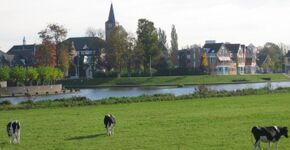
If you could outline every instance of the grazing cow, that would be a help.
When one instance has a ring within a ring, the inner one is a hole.
[[[10,140],[10,143],[16,144],[17,142],[19,145],[20,141],[20,122],[16,120],[17,121],[12,121],[7,124],[7,133]]]
[[[278,144],[279,140],[282,136],[286,136],[284,137],[288,138],[288,131],[287,127],[270,126],[268,127],[256,127],[256,126],[252,128],[252,134],[255,139],[254,148],[254,150],[256,150],[257,146],[261,150],[261,142],[269,143],[268,144],[268,150],[270,150],[271,146],[271,142],[276,144],[276,150],[278,150]]]
[[[107,114],[106,116],[105,114],[104,121],[105,127],[107,131],[107,135],[111,136],[113,133],[113,129],[116,123],[116,121],[115,117],[111,114]]]

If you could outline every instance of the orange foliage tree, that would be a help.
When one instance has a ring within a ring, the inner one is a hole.
[[[36,61],[38,66],[48,66],[55,67],[56,65],[56,50],[55,43],[54,45],[51,41],[47,40],[43,40],[42,44],[39,46],[37,51],[36,52]]]

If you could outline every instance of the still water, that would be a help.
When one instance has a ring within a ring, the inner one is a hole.
[[[104,98],[115,97],[132,97],[144,95],[148,95],[161,94],[169,93],[173,94],[177,96],[181,95],[190,94],[196,92],[196,90],[197,86],[185,86],[180,88],[176,87],[169,87],[163,86],[165,87],[123,87],[105,88],[85,89],[81,89],[80,92],[74,93],[54,95],[44,96],[37,96],[33,97],[33,101],[50,100],[65,98],[76,97],[86,97],[92,100],[99,100]],[[207,88],[211,90],[221,91],[223,90],[228,91],[232,91],[244,89],[258,89],[270,86],[273,90],[279,87],[290,87],[290,81],[285,82],[285,81],[282,82],[278,82],[258,83],[232,84],[207,85]],[[16,104],[27,100],[27,98],[25,97],[13,97],[9,98],[1,98],[0,101],[7,100],[8,100],[14,104]]]

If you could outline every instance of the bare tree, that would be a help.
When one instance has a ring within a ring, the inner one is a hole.
[[[90,27],[86,30],[86,34],[85,32],[86,36],[91,37],[97,37],[103,39],[104,39],[104,30],[100,29],[92,28],[94,27]]]

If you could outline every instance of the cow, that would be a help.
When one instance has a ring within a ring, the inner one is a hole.
[[[114,116],[112,114],[108,114],[106,115],[105,115],[104,119],[104,123],[107,133],[108,136],[114,135],[113,134],[114,129],[113,129],[116,124],[116,120]]]
[[[264,127],[254,126],[251,131],[254,138],[255,138],[254,147],[253,149],[256,150],[257,146],[261,150],[261,142],[269,143],[268,144],[268,150],[272,149],[271,148],[271,142],[274,143],[275,143],[276,149],[277,150],[278,150],[278,143],[281,137],[284,136],[287,138],[288,138],[288,128],[286,127],[282,127],[274,126]]]
[[[16,120],[14,121],[10,121],[7,125],[7,132],[9,139],[11,145],[11,143],[16,144],[20,144],[20,122]]]

